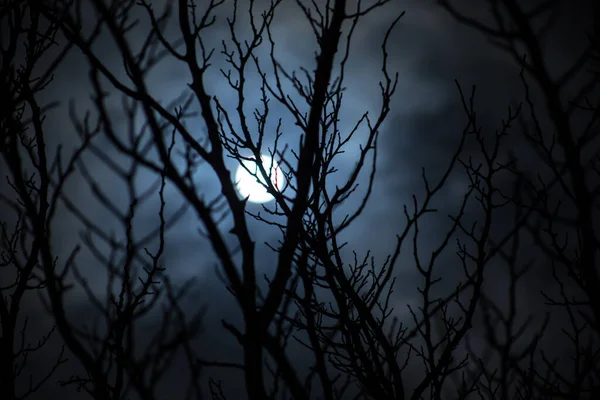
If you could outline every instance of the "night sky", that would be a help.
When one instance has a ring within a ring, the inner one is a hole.
[[[434,181],[446,169],[466,122],[456,81],[468,95],[475,84],[475,105],[480,126],[490,134],[500,127],[508,106],[524,99],[517,63],[478,32],[461,25],[433,1],[395,0],[359,22],[348,61],[341,129],[350,129],[363,112],[377,113],[381,103],[378,82],[381,77],[381,40],[389,24],[402,10],[406,12],[389,38],[389,72],[399,72],[398,87],[380,135],[376,175],[372,197],[361,217],[342,236],[349,243],[343,253],[350,258],[353,250],[363,256],[368,249],[379,263],[394,249],[395,237],[404,227],[403,205],[424,194],[421,167]],[[194,283],[181,305],[189,315],[205,305],[204,332],[195,347],[207,359],[239,360],[240,350],[234,339],[221,327],[220,319],[241,323],[239,308],[217,276],[218,263],[208,241],[197,233],[201,225],[195,214],[188,210],[180,221],[167,232],[163,262],[175,287],[192,278]],[[70,112],[71,105],[80,119],[88,109],[94,115],[87,61],[75,47],[60,66],[51,85],[40,95],[41,103],[60,102],[48,115],[45,124],[50,148],[61,144],[67,153],[79,143]],[[586,45],[586,30],[591,29],[591,0],[560,1],[556,21],[543,45],[550,70],[559,72]],[[284,0],[277,10],[272,27],[279,60],[285,67],[314,69],[315,41],[295,2]],[[419,251],[425,256],[440,242],[450,221],[447,215],[457,211],[468,184],[464,172],[457,168],[432,204],[439,212],[423,218]],[[235,110],[235,95],[218,70],[227,67],[220,51],[222,40],[228,40],[228,28],[222,19],[231,13],[233,2],[225,1],[207,38],[207,45],[217,47],[205,84],[209,93],[218,97],[224,107]],[[146,79],[150,92],[164,105],[187,90],[190,77],[186,65],[167,57]],[[122,235],[122,226],[96,199],[81,170],[70,181],[66,189],[71,201],[85,211],[85,216],[107,231]],[[419,301],[417,289],[422,279],[413,267],[411,246],[408,242],[396,267],[395,312],[402,320],[409,320],[408,305],[417,306]],[[76,243],[83,243],[82,224],[63,206],[55,219],[53,243],[58,259],[65,259]],[[125,185],[93,154],[84,155],[86,169],[106,195],[125,210],[129,206]],[[552,282],[549,271],[541,266],[533,268],[518,288],[524,314],[542,315],[544,310],[539,291]],[[249,218],[250,233],[257,244],[257,273],[268,275],[273,271],[277,257],[263,242],[276,243],[281,233]],[[500,159],[508,160],[509,154],[516,154],[523,168],[535,173],[543,170],[539,162],[524,142],[516,125],[502,147]],[[103,296],[107,276],[106,271],[85,248],[79,256],[79,270],[93,291]],[[453,240],[438,261],[436,271],[443,279],[438,291],[451,290],[461,272]],[[22,308],[23,317],[28,316],[32,339],[53,323],[35,294],[28,296]],[[70,317],[77,323],[90,323],[97,314],[79,285],[67,296]],[[282,119],[282,143],[297,148],[300,132],[288,112],[272,101],[271,131],[275,128],[277,117]],[[93,47],[103,63],[124,76],[122,62],[114,41],[103,32]],[[134,234],[141,236],[157,226],[158,196],[154,196],[141,207],[134,221]],[[501,302],[506,292],[506,273],[500,262],[492,262],[486,274],[485,291]],[[164,398],[178,399],[186,376],[181,358],[171,367],[161,388]],[[230,399],[244,398],[242,376],[236,371],[213,369],[204,374],[223,381]],[[346,152],[337,158],[338,173],[330,178],[332,187],[344,181],[344,172],[354,165],[362,138],[359,133],[346,147]],[[217,179],[209,168],[200,165],[194,177],[208,200],[221,192]],[[127,133],[127,119],[118,93],[109,88],[109,114],[118,132]],[[59,386],[54,379],[32,398],[85,399],[83,394]],[[58,351],[60,339],[54,338],[44,350],[31,358],[31,372],[43,370]],[[474,17],[489,18],[486,1],[459,0],[458,7]],[[93,143],[116,163],[125,166],[128,162],[101,134]],[[255,70],[247,80],[247,110],[259,105],[259,83]],[[142,19],[129,38],[131,46],[138,46],[148,27],[146,15],[136,6],[133,13]],[[172,185],[166,185],[167,213],[174,213],[185,201]],[[139,330],[140,341],[160,324],[160,315],[150,314]],[[359,178],[361,185],[340,214],[356,207],[367,185],[367,172]],[[239,0],[239,35],[248,34],[246,0]],[[493,233],[501,236],[510,224],[508,211],[494,220]],[[200,138],[205,133],[200,115],[186,121],[187,128]],[[156,180],[154,174],[140,169],[135,184],[146,189]],[[64,379],[79,368],[73,358],[57,372],[56,378]],[[295,347],[291,353],[299,368],[307,363],[305,350]],[[464,156],[480,157],[476,143],[467,142]],[[96,17],[85,0],[84,16],[90,27]],[[481,211],[472,203],[467,208],[467,218],[476,219]],[[268,42],[256,53],[269,64]],[[168,38],[178,38],[175,20],[167,28]],[[525,243],[522,252],[524,258],[537,256]],[[226,159],[230,173],[235,173],[238,161]],[[508,175],[499,184],[509,189],[512,181]],[[258,212],[262,206],[249,203],[249,211]],[[417,375],[422,367],[417,362],[410,373]],[[225,233],[230,227],[227,218],[221,227]],[[14,217],[2,211],[1,217],[10,221]],[[547,336],[548,344],[562,340]],[[9,192],[3,179],[0,190]],[[273,136],[264,139],[272,146]],[[533,98],[540,94],[532,87]],[[257,1],[257,9],[267,2]],[[143,123],[141,113],[136,122]]]

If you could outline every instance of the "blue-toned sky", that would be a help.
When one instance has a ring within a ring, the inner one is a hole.
[[[348,241],[348,255],[354,250],[363,255],[370,249],[377,262],[382,262],[395,245],[395,236],[404,227],[403,204],[410,203],[412,194],[422,195],[421,167],[435,179],[447,166],[466,122],[455,80],[469,93],[471,85],[477,85],[476,101],[479,123],[490,133],[499,128],[509,104],[522,99],[522,87],[515,63],[479,34],[459,24],[432,1],[395,0],[358,23],[348,64],[341,128],[349,130],[363,112],[377,113],[381,103],[378,82],[381,77],[381,39],[388,25],[402,10],[407,11],[390,36],[388,69],[399,74],[398,88],[393,98],[389,115],[381,130],[376,179],[369,206],[343,237]],[[216,260],[207,240],[198,235],[199,220],[189,212],[167,235],[164,262],[174,283],[178,284],[189,278],[196,278],[195,285],[183,305],[186,310],[206,304],[208,308],[202,340],[196,345],[207,358],[237,358],[239,351],[231,337],[220,327],[219,319],[224,318],[239,322],[237,306],[215,274]],[[60,67],[52,84],[41,96],[46,102],[60,100],[60,106],[49,114],[45,126],[51,145],[62,144],[67,149],[78,140],[69,116],[69,102],[73,102],[80,117],[91,107],[88,65],[76,48]],[[315,44],[311,31],[294,1],[284,0],[276,12],[273,27],[277,55],[281,63],[288,68],[313,68]],[[564,1],[555,28],[550,31],[545,47],[548,65],[558,70],[585,44],[586,11],[590,1]],[[427,253],[440,239],[449,221],[447,217],[459,205],[467,185],[464,175],[457,170],[434,203],[440,212],[425,219],[422,226],[422,252]],[[236,93],[229,87],[218,70],[226,67],[221,53],[221,40],[228,40],[228,29],[222,18],[231,11],[232,2],[227,1],[205,41],[217,49],[205,83],[207,91],[233,112]],[[163,105],[186,91],[190,79],[184,64],[167,58],[147,77],[148,88]],[[96,200],[80,174],[68,184],[68,193],[92,221],[121,236],[122,228]],[[396,313],[407,316],[406,305],[418,302],[416,287],[421,283],[412,264],[412,249],[408,248],[397,266]],[[96,157],[89,153],[85,158],[88,170],[106,194],[125,210],[128,206],[126,188]],[[54,244],[58,255],[64,258],[79,239],[81,226],[63,209],[54,225]],[[256,243],[259,273],[271,273],[276,257],[262,242],[276,242],[280,234],[274,229],[250,220],[251,233]],[[81,271],[95,291],[103,291],[107,272],[84,250],[80,256]],[[299,133],[290,114],[273,100],[271,128],[280,117],[283,129],[282,142],[297,147]],[[104,64],[122,73],[122,63],[114,41],[103,33],[94,48]],[[339,174],[332,177],[332,183],[343,182],[345,172],[354,165],[363,136],[360,131],[338,159]],[[139,236],[157,226],[157,196],[148,205],[142,206],[135,220],[134,230]],[[210,199],[221,190],[214,173],[202,165],[196,173],[199,188]],[[69,298],[70,316],[83,321],[91,315],[90,302],[76,289]],[[120,97],[113,89],[107,105],[117,131],[126,134],[126,122]],[[442,257],[438,268],[449,288],[459,267],[452,245]],[[526,163],[533,171],[537,166],[516,131],[506,142],[507,147],[531,160]],[[461,8],[474,16],[488,18],[484,1],[460,0]],[[243,382],[232,373],[215,372],[215,376],[228,377],[227,387],[230,398],[239,398]],[[247,111],[259,105],[259,81],[248,77]],[[126,160],[100,136],[96,143],[115,162],[125,166]],[[166,190],[168,209],[174,211],[184,200],[170,185]],[[199,117],[185,122],[192,133],[201,136],[205,128]],[[135,47],[144,36],[145,21],[131,35],[130,44]],[[179,373],[176,364],[169,379],[168,390],[177,392]],[[154,181],[151,173],[140,171],[137,180],[141,188]],[[248,33],[244,26],[246,0],[240,0],[240,36]],[[40,398],[53,398],[64,390],[52,383]],[[523,287],[524,295],[531,295],[530,306],[535,310],[537,287]],[[495,271],[491,266],[490,279],[502,282],[502,271]],[[268,46],[257,53],[268,67]],[[468,142],[465,155],[477,156],[477,148]],[[349,210],[358,205],[361,190],[348,203]],[[168,27],[169,38],[177,38],[176,27],[172,24]],[[237,166],[234,160],[227,160],[227,166],[233,175]],[[505,222],[499,219],[495,228],[499,233],[506,228]],[[88,10],[85,15],[88,24],[94,21],[94,14]],[[492,285],[488,290],[497,290],[501,297],[502,285]],[[33,297],[27,308],[39,309]],[[40,311],[39,325],[45,325],[47,320]],[[305,359],[301,353],[296,353],[299,366]],[[530,282],[545,280],[536,275]],[[364,189],[367,174],[360,179]],[[44,355],[35,361],[44,364]],[[249,205],[254,212],[261,206]],[[73,391],[71,399],[81,398]]]

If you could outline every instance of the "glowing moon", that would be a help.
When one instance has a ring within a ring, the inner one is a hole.
[[[236,187],[240,195],[245,198],[248,197],[248,201],[255,203],[264,203],[272,200],[273,196],[267,192],[265,186],[266,182],[261,173],[260,170],[255,162],[247,160],[243,162],[247,170],[241,164],[237,170],[235,176]],[[278,190],[282,190],[285,178],[283,172],[272,158],[263,154],[261,157],[263,165],[266,170],[270,170],[269,174],[273,186]]]

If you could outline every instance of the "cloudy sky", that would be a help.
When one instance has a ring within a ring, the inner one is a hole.
[[[399,73],[399,84],[381,134],[377,176],[371,201],[363,215],[345,235],[350,247],[362,254],[368,249],[381,262],[393,248],[396,234],[403,229],[402,205],[411,201],[412,194],[422,195],[421,167],[436,178],[448,163],[466,122],[455,79],[469,92],[471,85],[477,85],[476,106],[480,125],[491,132],[498,128],[509,104],[522,98],[522,90],[516,65],[508,56],[492,46],[479,34],[457,23],[431,0],[393,0],[385,7],[372,13],[357,26],[347,73],[342,128],[349,129],[363,111],[377,112],[380,105],[378,81],[381,77],[381,39],[388,25],[403,9],[406,13],[390,36],[388,70]],[[204,333],[197,349],[208,358],[234,359],[240,354],[234,342],[221,327],[219,321],[223,318],[240,322],[237,306],[215,274],[216,260],[208,242],[197,234],[200,222],[190,211],[167,235],[164,262],[174,283],[179,284],[190,278],[196,278],[192,291],[184,301],[186,310],[208,305]],[[92,105],[87,61],[74,49],[57,72],[54,82],[42,95],[43,101],[60,101],[60,106],[47,117],[46,128],[53,145],[74,146],[78,140],[69,115],[69,103],[73,103],[80,118]],[[310,29],[294,1],[284,0],[276,12],[273,28],[279,60],[288,68],[313,68],[315,45]],[[548,64],[557,70],[568,62],[584,44],[590,0],[562,1],[555,28],[549,33],[545,48]],[[218,47],[206,83],[207,90],[218,98],[226,108],[234,109],[235,94],[218,71],[226,66],[220,53],[221,40],[228,40],[228,28],[222,18],[231,12],[232,2],[227,0],[207,38],[207,44]],[[425,220],[423,252],[438,241],[448,220],[445,216],[459,205],[467,184],[463,174],[455,173],[434,204],[441,212]],[[189,77],[186,67],[175,60],[165,59],[148,78],[149,89],[163,105],[186,91]],[[95,199],[83,176],[78,174],[69,184],[68,191],[73,201],[84,209],[87,216],[105,229],[122,235],[122,227]],[[107,195],[125,210],[129,206],[125,188],[99,159],[90,154],[84,159],[87,169]],[[397,267],[396,311],[406,316],[406,304],[414,304],[419,280],[408,256]],[[56,222],[54,243],[58,255],[64,258],[80,238],[81,227],[69,212],[63,211]],[[257,244],[259,273],[270,274],[275,256],[262,242],[276,242],[279,232],[250,220],[251,233]],[[85,250],[80,256],[81,271],[95,291],[103,291],[107,273]],[[94,48],[106,65],[123,73],[121,59],[114,41],[102,34]],[[134,230],[140,235],[156,226],[158,200],[156,196],[137,215]],[[274,103],[272,109],[273,117],[282,118],[284,144],[297,145],[299,132],[288,112]],[[360,142],[364,137],[359,135],[347,145],[346,152],[338,160],[339,174],[331,179],[343,181],[343,173],[354,165]],[[214,175],[207,167],[200,167],[196,176],[200,188],[209,199],[221,191]],[[119,95],[113,92],[107,103],[116,128],[126,133],[126,118]],[[90,303],[81,292],[76,291],[68,298],[72,318],[90,316]],[[238,399],[243,382],[231,372],[210,371],[215,376],[227,379],[228,394]],[[471,15],[489,19],[484,1],[462,0],[456,3]],[[440,265],[441,274],[451,276],[457,267],[451,248],[444,256]],[[174,188],[166,187],[168,210],[173,212],[184,201]],[[250,80],[247,101],[248,111],[258,105],[258,80]],[[101,136],[96,145],[118,163],[126,162]],[[138,46],[148,24],[143,21],[130,38],[132,46]],[[64,390],[50,382],[40,398],[51,398]],[[204,126],[197,117],[186,124],[193,133],[202,135]],[[137,179],[140,186],[147,186],[154,180],[150,173],[141,170]],[[524,149],[516,133],[506,145],[518,153]],[[33,297],[27,307],[40,316],[36,324],[47,325]],[[177,390],[178,370],[175,365],[166,388]],[[37,368],[43,366],[53,348],[34,359]],[[84,17],[89,24],[96,18],[91,10],[86,10]],[[177,37],[176,25],[170,24],[168,30],[171,39]],[[249,33],[241,15],[240,36]],[[233,173],[237,166],[235,161],[227,160],[228,169]],[[258,50],[259,58],[269,55],[266,47]],[[476,157],[476,148],[467,146],[466,151]],[[247,1],[239,0],[242,15]],[[350,208],[358,203],[358,196],[349,202]],[[71,398],[76,399],[81,395],[71,390]],[[302,354],[297,354],[299,366],[303,361]],[[525,293],[534,292],[533,288],[522,288]],[[260,206],[250,205],[257,212]]]

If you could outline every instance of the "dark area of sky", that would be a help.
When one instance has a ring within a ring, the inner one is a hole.
[[[379,158],[373,196],[362,216],[343,237],[349,242],[348,255],[354,250],[364,255],[368,249],[377,260],[383,261],[394,245],[395,236],[403,227],[402,205],[423,194],[421,167],[432,177],[439,176],[450,160],[466,121],[455,80],[468,92],[475,85],[478,120],[485,131],[492,132],[500,127],[508,106],[522,100],[523,88],[516,63],[502,51],[492,46],[481,34],[459,24],[433,1],[397,0],[364,19],[358,26],[348,67],[342,127],[349,129],[363,111],[378,109],[380,100],[378,82],[381,71],[380,39],[391,20],[404,9],[406,14],[393,32],[389,44],[389,70],[399,72],[399,85],[381,134]],[[208,359],[238,360],[240,356],[238,345],[221,327],[221,318],[240,323],[237,305],[215,273],[217,262],[208,242],[196,233],[200,222],[190,213],[167,234],[164,262],[174,283],[179,284],[190,278],[195,278],[193,289],[183,301],[183,309],[192,311],[206,304],[205,332],[196,347]],[[51,147],[62,145],[68,150],[78,143],[70,117],[68,105],[73,104],[80,118],[91,107],[88,63],[75,48],[57,71],[54,81],[41,95],[43,104],[58,100],[61,104],[49,113],[45,124]],[[586,31],[591,28],[593,1],[574,0],[560,2],[557,18],[544,43],[547,64],[554,71],[561,71],[586,45]],[[293,1],[283,1],[275,17],[274,24],[280,61],[288,67],[313,67],[315,46],[311,31]],[[423,221],[422,253],[428,253],[442,237],[449,222],[446,215],[456,210],[468,184],[463,173],[456,172],[435,202],[439,212]],[[184,65],[175,60],[167,59],[148,78],[150,92],[165,103],[179,95],[190,81]],[[417,305],[419,278],[411,262],[411,253],[397,268],[397,287],[394,293],[395,312],[402,320],[409,317],[407,305]],[[83,206],[88,217],[108,230],[119,229],[118,223],[95,199],[83,176],[77,175],[66,188],[75,202]],[[532,270],[519,288],[524,311],[537,316],[544,308],[538,291],[551,281],[551,274],[541,268]],[[56,219],[54,243],[59,257],[65,257],[80,238],[81,227],[65,209]],[[251,232],[256,241],[259,273],[270,274],[277,256],[263,243],[277,241],[278,231],[250,220]],[[126,208],[126,194],[100,160],[89,155],[85,164],[103,190]],[[233,107],[234,94],[220,75],[219,68],[224,67],[223,56],[217,52],[206,83],[208,91],[219,98],[226,107]],[[53,324],[36,296],[30,296],[22,308],[23,317],[28,316],[31,332],[42,332]],[[78,262],[93,291],[103,292],[107,272],[84,250]],[[68,298],[69,315],[84,324],[93,321],[95,311],[82,291],[75,288]],[[515,129],[501,157],[507,158],[510,150],[516,154],[531,172],[540,168]],[[210,374],[226,382],[227,393],[231,399],[243,398],[243,379],[236,371],[213,370]],[[453,276],[461,268],[450,248],[442,256],[439,268],[443,279],[440,290],[454,286]],[[95,46],[105,64],[118,69],[122,66],[114,41],[102,34]],[[141,235],[156,226],[157,200],[141,207],[133,230]],[[501,301],[505,292],[506,271],[491,264],[485,290]],[[50,382],[31,399],[80,399],[84,395]],[[228,29],[223,19],[231,10],[232,2],[226,2],[207,41],[215,47],[228,38]],[[53,339],[49,346],[31,357],[32,372],[45,369],[54,358],[61,340]],[[175,399],[180,395],[180,366],[186,360],[178,359],[167,374],[164,397]],[[297,145],[299,134],[290,116],[275,104],[272,113],[281,115],[285,132],[282,140],[292,146]],[[196,179],[209,198],[221,190],[210,170],[199,168]],[[474,17],[489,18],[486,0],[462,0],[456,3]],[[340,171],[346,170],[355,163],[359,136],[337,160]],[[110,114],[124,130],[126,121],[119,94],[112,94]],[[167,187],[167,208],[172,212],[184,201],[172,187]],[[98,143],[118,162],[125,162],[101,137]],[[492,229],[499,234],[507,229],[509,221],[498,219]],[[199,117],[187,123],[201,136],[204,127]],[[139,335],[156,328],[156,320],[150,315]],[[59,377],[69,376],[69,368],[79,368],[73,359],[59,371]],[[292,355],[299,366],[308,362],[301,348]],[[141,171],[137,179],[142,186],[153,181],[149,173]],[[258,104],[259,96],[248,95],[248,109]],[[177,38],[177,27],[172,23],[168,29],[170,37]],[[481,157],[473,144],[468,150],[474,158]],[[232,174],[237,166],[235,160],[226,160]],[[142,38],[146,24],[142,23],[136,30]],[[11,221],[14,216],[0,212],[0,217]],[[249,33],[241,18],[240,33]],[[92,21],[96,18],[90,10],[84,17]],[[354,203],[350,200],[347,207],[356,207],[360,190]],[[259,57],[266,57],[266,50],[259,50]],[[3,180],[0,190],[9,192]],[[364,189],[367,177],[360,178]],[[242,9],[246,0],[237,2]],[[135,44],[136,33],[129,39]],[[260,206],[250,205],[256,212]],[[250,80],[249,87],[258,85]]]

